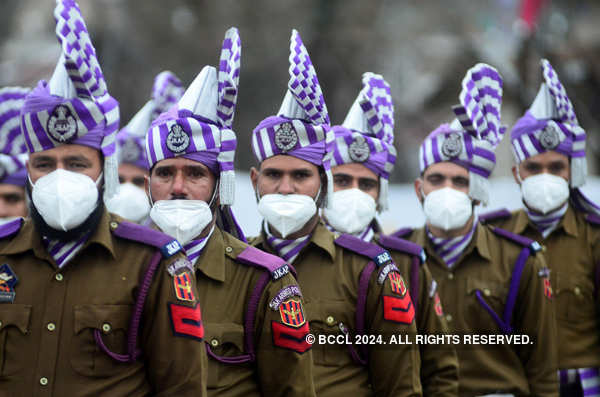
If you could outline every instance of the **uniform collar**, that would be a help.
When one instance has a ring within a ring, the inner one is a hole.
[[[491,261],[491,257],[489,249],[488,238],[486,234],[485,227],[479,223],[475,227],[474,235],[470,242],[465,249],[453,267],[454,268],[461,265],[460,264],[467,255],[470,255],[475,249],[480,256],[488,261]],[[440,264],[444,263],[442,259],[436,254],[432,241],[428,237],[424,226],[413,233],[417,233],[415,241],[416,243],[426,247],[427,255],[435,257]]]
[[[214,231],[210,237],[200,256],[198,258],[196,262],[198,270],[208,277],[219,282],[224,282],[226,278],[225,271],[225,256],[229,256],[234,260],[241,251],[235,247],[226,244],[222,230],[217,227],[215,227]]]
[[[32,219],[28,217],[24,221],[20,230],[9,244],[8,244],[0,251],[0,255],[6,255],[22,253],[32,249],[36,257],[55,263],[47,251],[42,241],[41,235],[36,231]],[[110,226],[114,222],[120,221],[105,209],[104,210],[96,229],[88,240],[84,245],[83,250],[92,243],[96,243],[104,247],[109,251],[113,258],[116,258]]]
[[[554,231],[550,234],[555,233],[558,229],[563,228],[567,234],[576,237],[578,237],[576,216],[573,208],[569,203],[567,210],[565,214]],[[537,232],[538,229],[531,222],[525,210],[523,208],[517,212],[517,218],[515,224],[515,234],[523,234],[525,230],[529,227],[533,230]]]

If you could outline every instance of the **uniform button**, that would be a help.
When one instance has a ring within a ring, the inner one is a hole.
[[[115,229],[119,226],[118,223],[113,221],[114,222],[110,222],[110,225],[111,229],[115,230],[113,229]]]
[[[41,377],[39,381],[39,383],[43,386],[47,385],[48,383],[48,379],[45,377]]]
[[[332,324],[336,321],[335,320],[333,316],[328,316],[326,319],[327,324],[330,325],[334,325]]]
[[[451,314],[447,314],[445,317],[448,322],[451,322],[453,318]]]
[[[210,342],[211,346],[216,347],[219,345],[219,341],[215,338],[216,339],[212,339]]]
[[[58,281],[62,281],[63,279],[63,275],[60,273],[58,273],[55,275],[55,279]]]
[[[228,245],[225,249],[225,250],[227,253],[231,253],[233,250],[233,248],[229,246]]]
[[[448,275],[448,279],[451,280],[455,279],[454,278],[454,274],[453,273],[449,273]]]
[[[579,287],[575,287],[574,290],[574,292],[576,295],[580,295],[581,293],[581,291]]]
[[[484,288],[483,292],[485,296],[490,296],[491,294],[490,290],[488,288]]]
[[[2,327],[2,322],[0,320],[0,327]]]
[[[111,325],[108,323],[104,323],[102,326],[102,328],[103,332],[108,333],[111,329]]]
[[[51,322],[47,324],[47,329],[52,332],[53,331],[57,328],[56,327],[54,323]]]

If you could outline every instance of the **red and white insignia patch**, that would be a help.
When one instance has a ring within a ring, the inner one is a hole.
[[[196,339],[201,341],[204,336],[204,331],[201,314],[200,306],[198,302],[194,307],[189,307],[184,305],[173,303],[168,303],[169,314],[174,334],[180,336]]]
[[[441,317],[443,314],[443,310],[440,298],[438,293],[436,292],[434,296],[434,308],[436,315]]]
[[[404,281],[402,277],[399,273],[395,272],[390,272],[388,276],[389,280],[390,280],[392,292],[393,292],[400,295],[400,296],[404,296],[406,294],[407,290]]]
[[[296,328],[300,327],[306,323],[304,315],[301,301],[297,299],[288,299],[279,306],[279,310],[281,318],[283,324]]]
[[[544,294],[548,299],[552,299],[553,293],[550,281],[548,278],[544,278],[543,280],[544,286]]]
[[[413,305],[409,294],[407,294],[401,298],[394,296],[383,295],[383,303],[384,319],[387,320],[403,324],[410,324],[413,322],[415,314]]]
[[[192,288],[192,282],[190,273],[186,271],[177,275],[174,275],[173,282],[174,280],[174,287],[177,299],[184,301],[195,301],[195,297]]]

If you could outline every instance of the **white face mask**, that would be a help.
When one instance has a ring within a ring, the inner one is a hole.
[[[206,226],[212,221],[213,215],[211,210],[208,204],[201,200],[185,200],[177,199],[175,200],[160,200],[154,203],[150,211],[150,217],[155,224],[165,233],[177,239],[183,245],[200,235]]]
[[[53,229],[68,231],[81,225],[96,208],[99,194],[97,185],[89,176],[82,174],[61,169],[57,169],[41,177],[33,184],[32,193],[33,204],[46,223]],[[98,181],[102,180],[100,175]]]
[[[307,195],[291,194],[286,195],[278,194],[266,194],[260,198],[258,205],[258,210],[268,223],[273,227],[285,238],[291,234],[299,230],[315,215],[317,210],[315,202],[313,198]]]
[[[125,183],[120,185],[119,193],[106,202],[107,209],[111,212],[131,221],[138,223],[142,222],[148,215],[150,210],[150,204],[147,196],[144,190],[131,183]]]
[[[449,187],[446,187],[441,189],[435,190],[429,193],[425,198],[423,207],[426,218],[429,224],[442,229],[446,231],[460,228],[466,224],[472,215],[472,202],[468,195],[464,193]]]
[[[337,191],[333,193],[331,207],[323,209],[323,213],[328,223],[338,231],[344,233],[355,234],[363,231],[375,217],[377,204],[374,199],[368,194],[358,189],[354,188]]]
[[[521,188],[523,199],[528,207],[543,214],[546,214],[561,207],[569,198],[569,188],[568,183],[564,178],[550,174],[542,173],[543,174],[531,175],[521,182]]]

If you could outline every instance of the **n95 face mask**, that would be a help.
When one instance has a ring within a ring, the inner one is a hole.
[[[119,193],[106,202],[107,209],[111,212],[131,221],[138,223],[142,222],[148,215],[150,210],[150,204],[147,196],[144,190],[131,183],[120,184]]]
[[[324,209],[323,213],[328,223],[337,231],[344,233],[355,234],[363,231],[372,221],[376,214],[376,202],[370,195],[358,189],[354,188],[334,192],[332,196],[332,203],[330,207]]]
[[[449,187],[446,187],[441,189],[435,190],[429,193],[425,198],[423,207],[426,218],[429,224],[447,231],[463,227],[468,221],[472,214],[472,202],[468,195],[464,193]]]
[[[313,198],[307,195],[291,194],[286,195],[278,194],[266,194],[260,198],[258,205],[258,211],[273,228],[274,228],[285,238],[289,235],[298,231],[315,215],[317,210],[315,202]]]
[[[68,231],[81,225],[95,209],[97,205],[99,194],[97,185],[89,176],[82,174],[61,169],[57,169],[40,178],[33,184],[32,193],[32,200],[33,204],[45,222],[53,229]]]
[[[562,206],[567,201],[570,193],[568,183],[564,178],[550,174],[542,173],[543,174],[531,175],[521,182],[521,188],[523,199],[528,207],[543,214],[546,214]]]
[[[201,200],[178,200],[160,200],[154,203],[150,211],[150,217],[155,224],[165,233],[177,239],[183,245],[200,235],[206,226],[212,221],[213,215],[211,210],[208,204]]]

